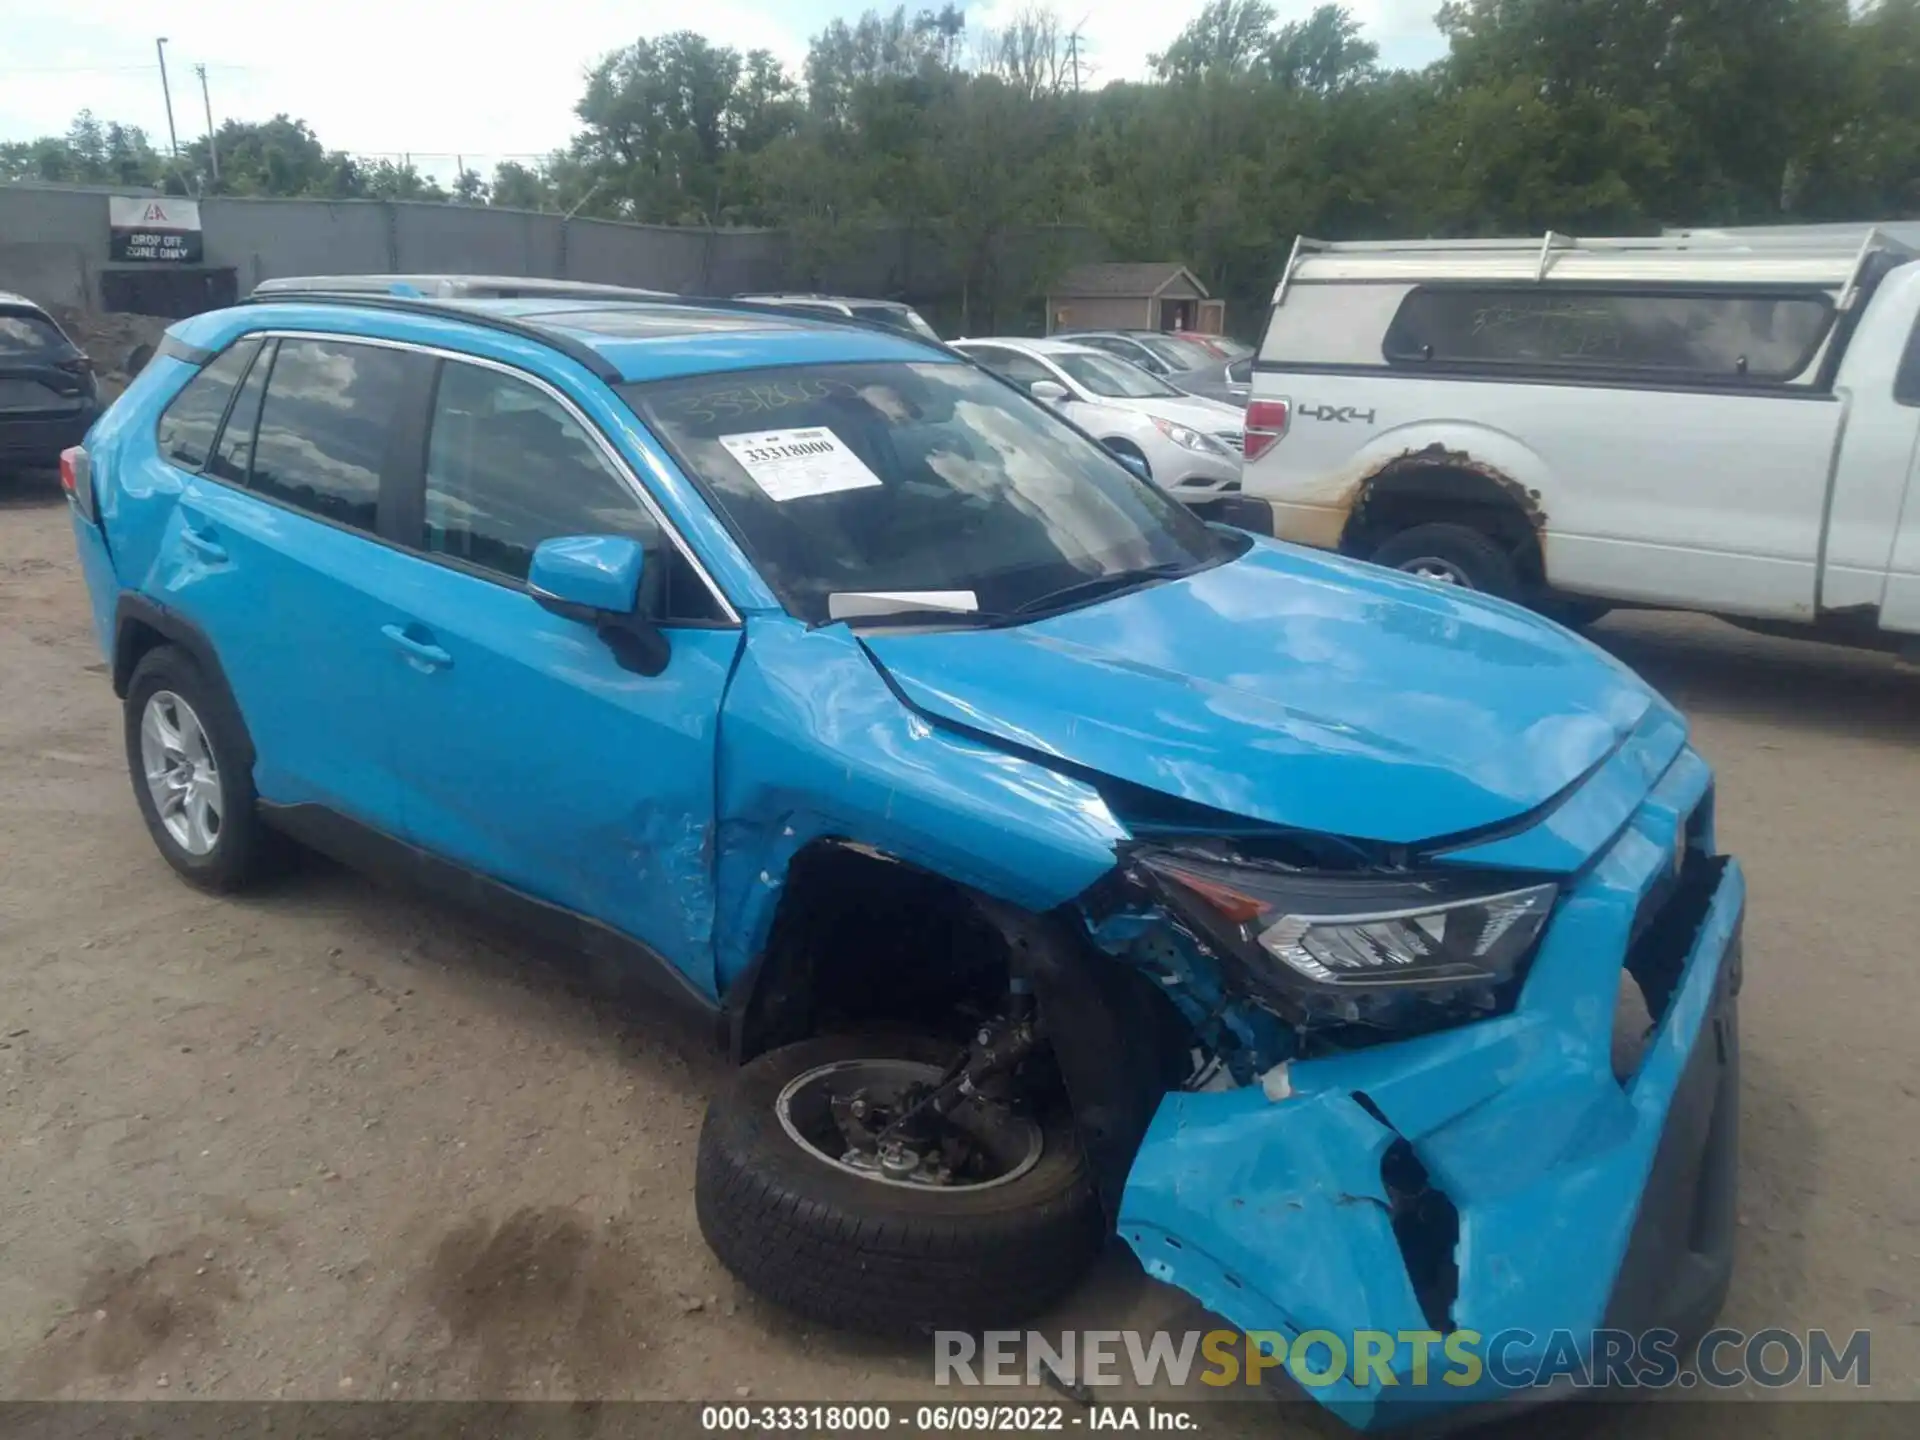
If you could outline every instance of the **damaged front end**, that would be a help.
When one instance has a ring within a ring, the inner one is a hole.
[[[1449,855],[1365,854],[1347,843],[1140,834],[1118,870],[1080,901],[1091,940],[1166,998],[1192,1036],[1193,1074],[1159,1102],[1127,1164],[1116,1224],[1147,1270],[1250,1334],[1331,1337],[1294,1376],[1351,1424],[1379,1428],[1476,1403],[1545,1397],[1515,1382],[1572,1346],[1587,1374],[1595,1330],[1667,1328],[1691,1340],[1713,1320],[1730,1276],[1737,1071],[1735,1011],[1744,887],[1737,864],[1714,854],[1709,769],[1663,725],[1649,725],[1526,837],[1507,835]],[[1442,1365],[1451,1336],[1472,1355],[1500,1336],[1501,1364]],[[1087,1069],[1057,1037],[1070,1087]],[[1636,1058],[1620,1062],[1622,1025]]]

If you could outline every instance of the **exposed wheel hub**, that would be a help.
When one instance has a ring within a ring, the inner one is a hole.
[[[942,1114],[925,1104],[948,1077],[938,1066],[918,1061],[877,1059],[840,1061],[810,1069],[787,1084],[776,1101],[776,1114],[789,1137],[817,1158],[850,1173],[882,1183],[924,1188],[975,1189],[1004,1184],[1031,1169],[1041,1156],[1042,1133],[1038,1125],[1003,1104],[975,1096]]]

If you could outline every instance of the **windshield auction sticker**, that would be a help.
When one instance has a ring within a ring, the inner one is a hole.
[[[755,482],[775,503],[849,490],[879,486],[884,482],[828,428],[815,427],[719,436],[719,441]]]

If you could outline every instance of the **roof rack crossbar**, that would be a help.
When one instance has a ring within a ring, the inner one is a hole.
[[[1836,308],[1843,313],[1851,311],[1859,300],[1868,266],[1873,257],[1882,247],[1880,243],[1884,237],[1878,226],[1869,228],[1856,254],[1851,273]]]
[[[1579,239],[1548,229],[1541,244],[1535,276],[1536,282],[1543,282],[1546,278],[1554,250],[1558,247],[1578,249],[1580,245]]]
[[[1276,307],[1283,302],[1291,283],[1295,269],[1304,254],[1325,251],[1337,248],[1335,242],[1326,242],[1298,233],[1292,247],[1283,274],[1276,289],[1272,302]]]

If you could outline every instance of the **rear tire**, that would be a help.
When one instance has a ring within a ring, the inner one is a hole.
[[[186,650],[162,644],[141,657],[128,682],[124,711],[127,761],[137,803],[157,849],[182,878],[207,891],[226,892],[241,889],[271,869],[284,853],[284,844],[258,817],[247,742],[236,709],[223,687],[208,679]]]
[[[1380,545],[1370,558],[1377,564],[1505,599],[1515,599],[1522,588],[1513,556],[1497,541],[1481,531],[1461,524],[1428,522],[1399,532]]]
[[[1104,1243],[1106,1225],[1068,1115],[1041,1121],[1042,1149],[1031,1168],[993,1186],[944,1188],[890,1183],[850,1172],[802,1146],[783,1125],[776,1108],[783,1091],[809,1073],[836,1062],[901,1060],[946,1065],[957,1047],[917,1037],[829,1036],[777,1049],[752,1060],[710,1105],[699,1145],[695,1206],[702,1233],[720,1261],[748,1288],[786,1309],[830,1326],[881,1334],[938,1328],[977,1329],[1015,1322],[1048,1307],[1075,1285]]]

